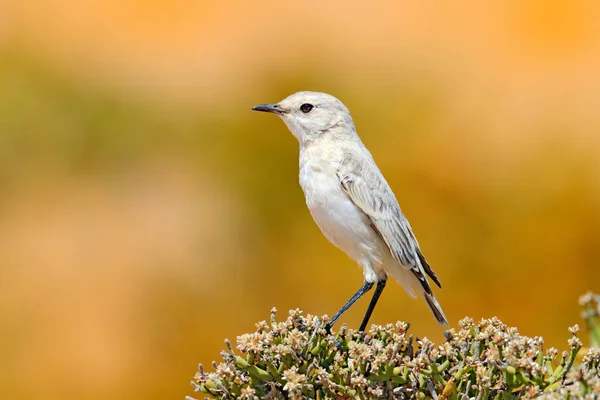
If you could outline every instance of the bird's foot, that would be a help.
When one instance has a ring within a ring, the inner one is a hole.
[[[342,345],[332,333],[331,329],[332,325],[328,323],[326,323],[323,327],[323,328],[326,332],[327,336],[331,336],[334,345],[338,351],[342,351],[343,349]],[[315,323],[315,327],[309,338],[308,344],[312,344],[313,340],[321,327],[322,323],[322,319],[317,319],[317,322]]]
[[[337,338],[332,336],[332,340],[334,345],[339,352],[341,352],[343,351],[343,347],[339,341],[338,342]]]
[[[331,336],[334,346],[341,352],[343,349],[343,347],[337,338],[331,333],[332,324],[328,323],[326,323],[324,327],[324,328],[327,333],[327,335]]]

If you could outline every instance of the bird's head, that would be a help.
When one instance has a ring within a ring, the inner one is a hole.
[[[292,133],[302,144],[316,140],[322,137],[333,139],[343,136],[356,136],[354,125],[347,108],[340,100],[326,93],[303,91],[295,93],[275,104],[262,104],[252,107],[253,110],[273,113],[279,115]]]

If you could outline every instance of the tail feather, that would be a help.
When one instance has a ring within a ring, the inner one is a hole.
[[[446,317],[440,305],[433,294],[430,286],[424,274],[412,269],[405,269],[402,265],[389,263],[390,264],[386,264],[395,268],[389,268],[386,272],[392,276],[402,285],[405,290],[411,297],[415,298],[417,293],[421,294],[425,300],[439,324],[444,327],[449,325]]]
[[[436,284],[440,289],[442,287],[438,277],[437,276],[426,260],[424,256],[420,250],[418,248],[417,253],[417,254],[425,272]]]
[[[423,292],[423,296],[427,303],[434,316],[440,325],[444,327],[449,325],[445,315],[440,305],[433,295]]]

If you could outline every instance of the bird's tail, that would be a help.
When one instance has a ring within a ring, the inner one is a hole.
[[[445,315],[440,305],[436,299],[433,294],[429,294],[424,290],[422,294],[434,316],[438,322],[443,328],[449,325]]]
[[[396,268],[389,268],[388,273],[396,278],[397,281],[402,285],[405,290],[411,297],[416,298],[418,292],[422,295],[437,321],[443,327],[448,326],[449,325],[445,315],[440,305],[433,294],[430,286],[424,274],[417,270],[413,269],[407,269],[398,264],[391,264],[386,265],[392,265]]]

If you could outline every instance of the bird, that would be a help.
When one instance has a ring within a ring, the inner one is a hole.
[[[374,292],[359,329],[364,332],[389,276],[394,277],[411,297],[416,298],[418,293],[423,297],[438,323],[443,327],[448,325],[447,319],[432,290],[428,277],[441,289],[441,282],[425,258],[409,223],[404,215],[392,190],[376,164],[371,154],[359,138],[348,108],[334,96],[322,92],[301,91],[291,95],[277,103],[255,105],[252,110],[274,114],[280,117],[299,142],[299,182],[305,196],[307,206],[314,220],[326,238],[362,267],[364,278],[362,286],[324,326],[329,334],[335,322],[358,300],[375,286]]]

